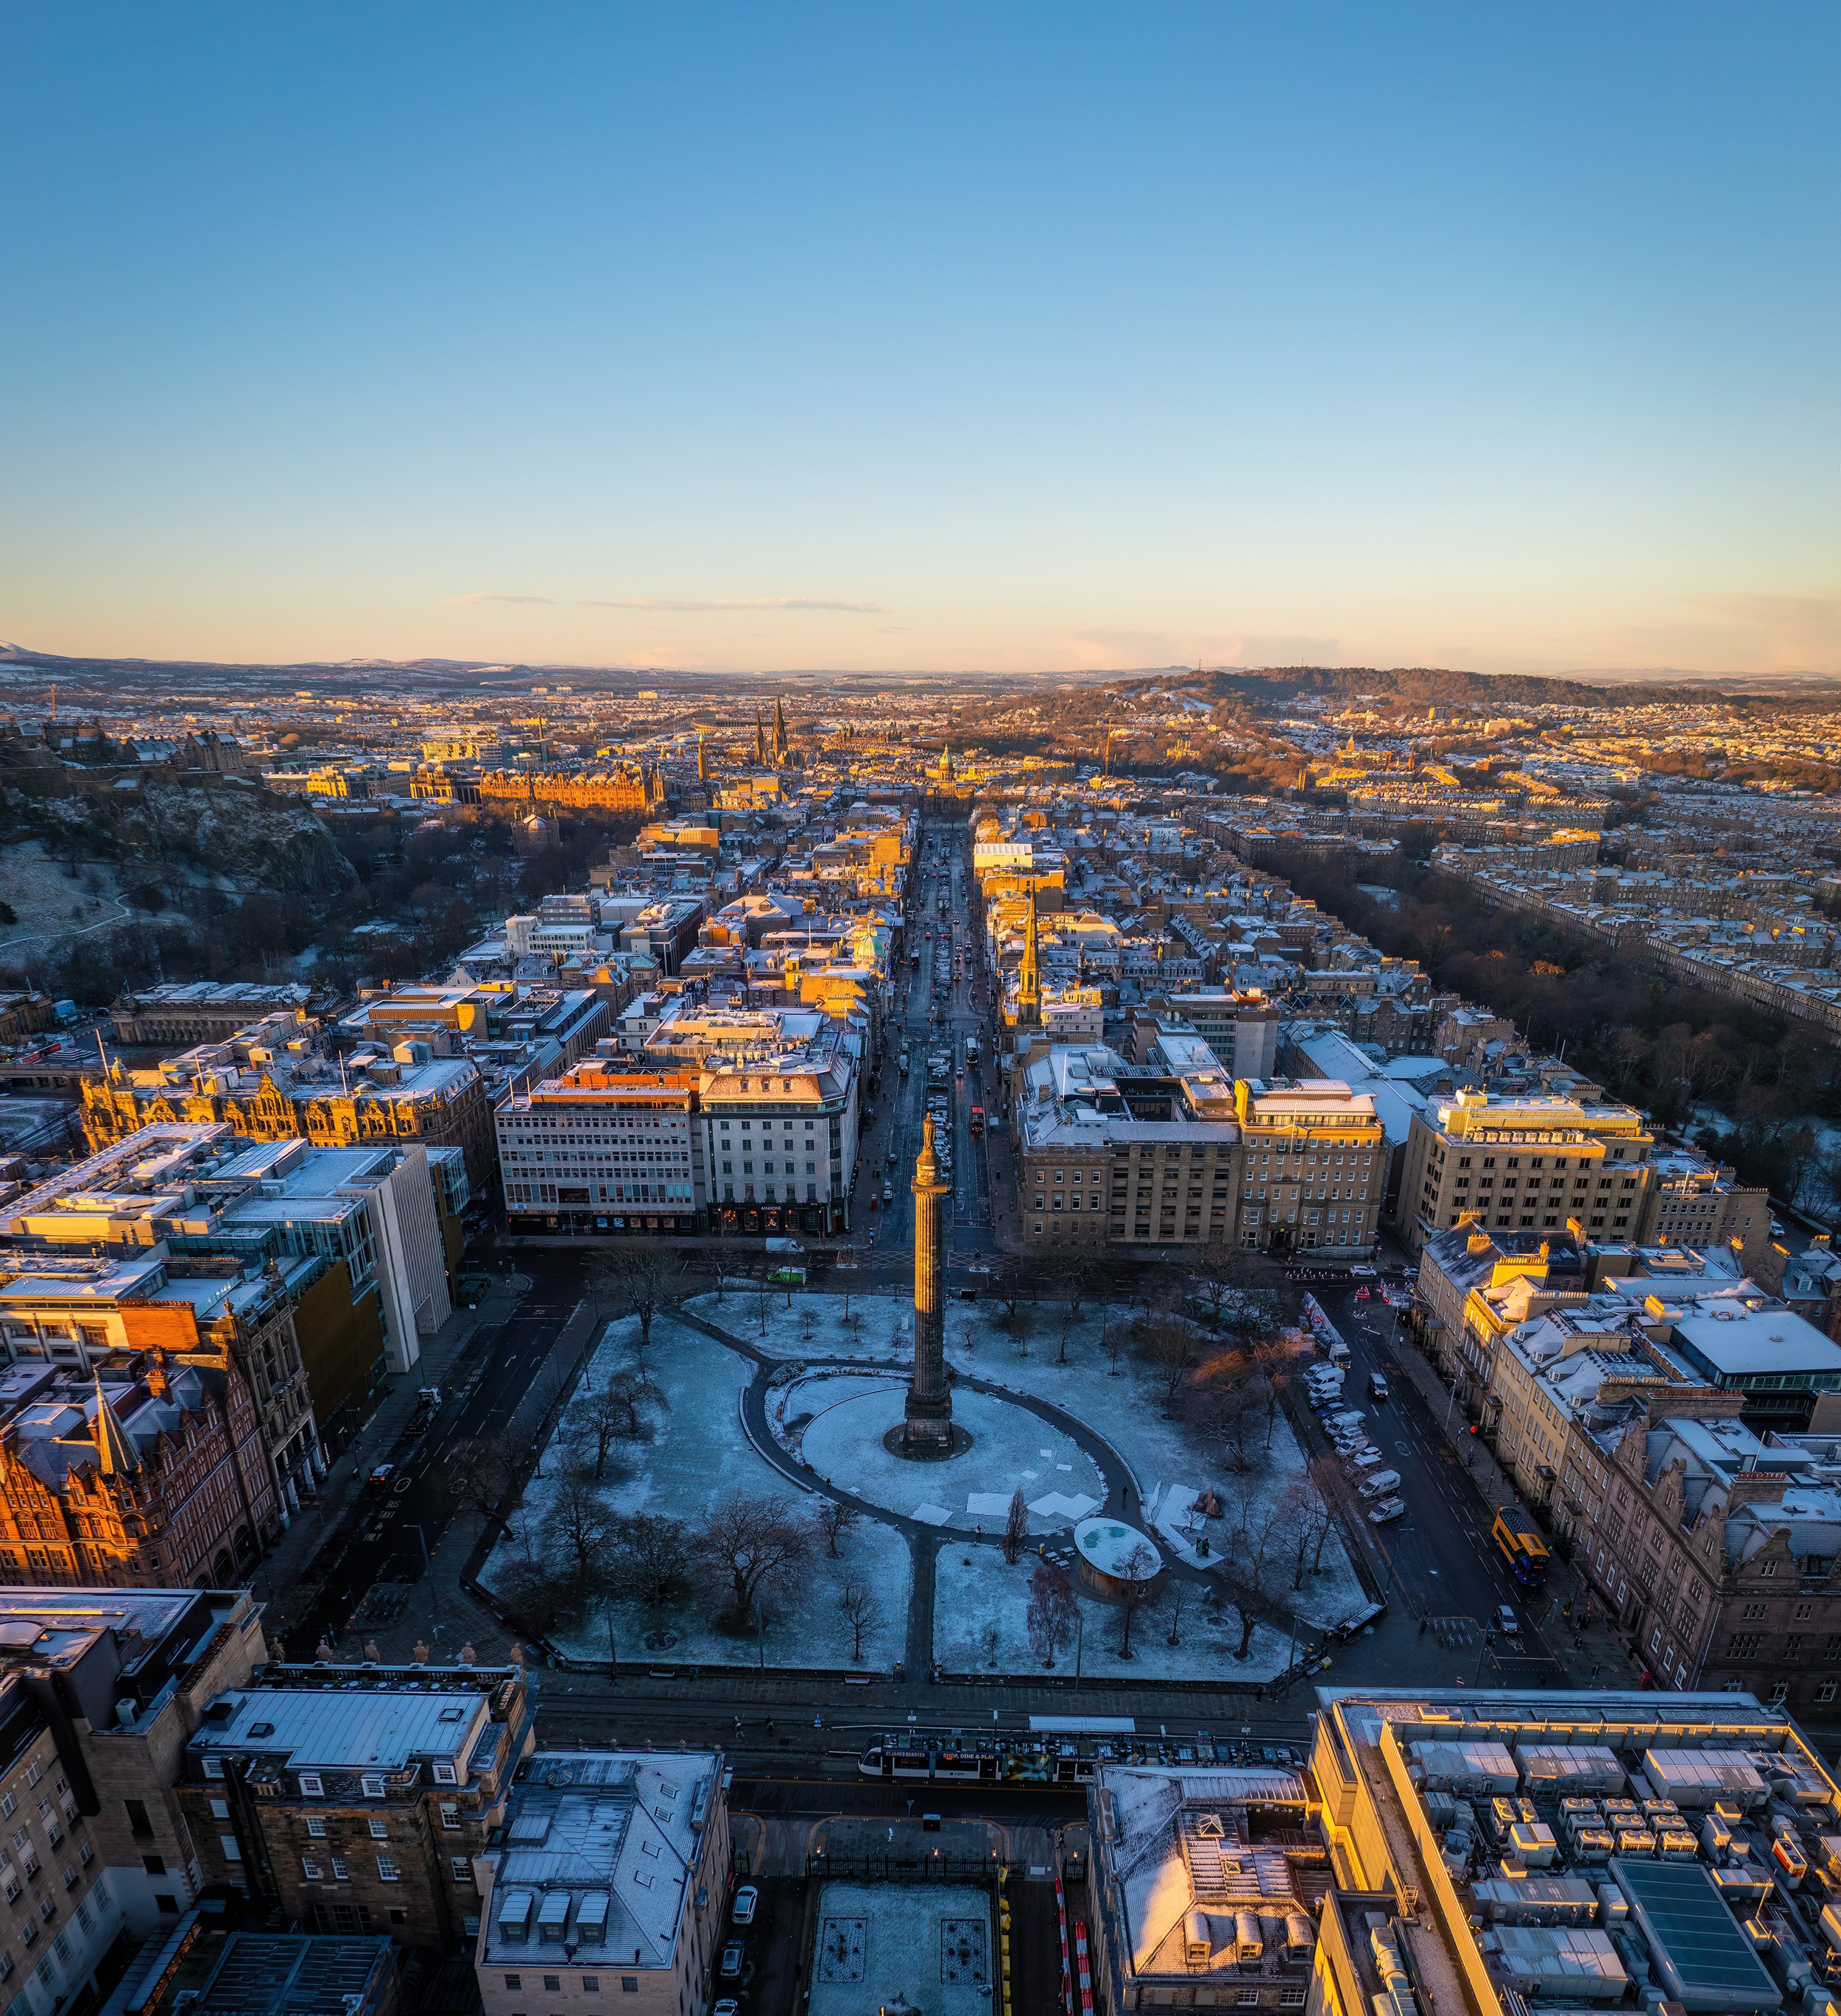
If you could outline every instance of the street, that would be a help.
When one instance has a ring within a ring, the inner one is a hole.
[[[1374,1291],[1367,1303],[1356,1300],[1359,1285],[1320,1283],[1311,1289],[1351,1350],[1345,1401],[1364,1414],[1364,1427],[1383,1453],[1384,1464],[1400,1471],[1406,1516],[1374,1532],[1387,1563],[1382,1571],[1390,1604],[1426,1621],[1426,1679],[1442,1684],[1562,1684],[1565,1669],[1548,1631],[1552,1598],[1516,1586],[1490,1538],[1493,1511],[1392,1345],[1402,1317]],[[1483,1641],[1499,1605],[1511,1604],[1521,1623],[1519,1646],[1497,1635],[1486,1652]],[[1386,1377],[1390,1398],[1377,1402],[1369,1392],[1370,1374],[1376,1371]],[[1432,1646],[1450,1656],[1433,1665]],[[1339,1665],[1359,1663],[1353,1651]]]
[[[445,1390],[441,1409],[426,1430],[412,1439],[405,1433],[394,1448],[371,1448],[364,1459],[366,1472],[387,1460],[394,1468],[384,1485],[366,1485],[303,1574],[291,1617],[275,1620],[271,1629],[285,1633],[297,1657],[307,1657],[321,1639],[337,1636],[376,1584],[418,1582],[455,1517],[457,1507],[440,1485],[441,1467],[449,1453],[461,1443],[500,1435],[550,1355],[560,1331],[579,1301],[582,1255],[571,1249],[535,1247],[521,1252],[517,1264],[531,1281],[530,1291],[508,1319],[480,1330],[456,1369],[459,1379]]]

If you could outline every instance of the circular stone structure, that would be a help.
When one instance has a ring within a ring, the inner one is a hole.
[[[1073,1537],[1083,1580],[1097,1593],[1111,1597],[1122,1596],[1130,1585],[1153,1586],[1161,1575],[1163,1564],[1158,1550],[1143,1532],[1115,1517],[1103,1517],[1083,1519],[1074,1529]],[[1137,1572],[1126,1573],[1135,1550],[1148,1557],[1148,1566],[1141,1557],[1137,1564]]]
[[[953,1420],[970,1438],[964,1449],[930,1462],[917,1463],[888,1447],[903,1425],[906,1385],[899,1374],[852,1373],[806,1377],[791,1383],[776,1415],[791,1427],[780,1433],[816,1474],[841,1492],[906,1518],[960,1532],[1002,1533],[1014,1492],[1021,1488],[1029,1510],[1029,1532],[1038,1535],[1065,1530],[1101,1508],[1108,1489],[1098,1466],[1072,1438],[1031,1411],[1003,1398],[957,1386],[953,1395]]]

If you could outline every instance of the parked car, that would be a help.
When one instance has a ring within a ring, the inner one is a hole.
[[[1389,1468],[1375,1471],[1356,1487],[1363,1497],[1371,1499],[1396,1494],[1402,1481],[1401,1474],[1396,1470]]]
[[[1403,1515],[1407,1509],[1404,1501],[1396,1496],[1383,1500],[1368,1512],[1367,1516],[1371,1522],[1378,1525],[1385,1524]]]
[[[1382,1455],[1379,1450],[1371,1446],[1345,1457],[1346,1467],[1353,1470],[1365,1470],[1382,1461]]]
[[[738,1925],[752,1924],[758,1906],[758,1891],[757,1886],[748,1885],[739,1888],[734,1897],[731,1914],[733,1923]]]
[[[734,1939],[727,1942],[722,1949],[717,1972],[723,1979],[736,1979],[742,1972],[745,1949],[744,1942],[740,1939]]]

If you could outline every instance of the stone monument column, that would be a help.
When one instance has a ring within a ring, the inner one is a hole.
[[[906,1402],[902,1442],[917,1453],[950,1453],[953,1445],[950,1395],[946,1380],[943,1354],[942,1266],[945,1234],[944,1201],[950,1191],[935,1154],[933,1118],[925,1117],[922,1144],[912,1181],[914,1224],[914,1364]]]

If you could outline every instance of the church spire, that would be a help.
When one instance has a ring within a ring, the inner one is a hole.
[[[789,750],[782,700],[776,696],[774,711],[773,732],[773,757],[776,765],[784,765],[787,758]]]
[[[119,1474],[139,1468],[139,1456],[105,1395],[98,1373],[93,1380],[96,1410],[93,1438],[97,1452],[99,1471],[104,1476]]]
[[[1039,1021],[1040,992],[1037,913],[1036,892],[1032,887],[1019,976],[1018,995],[1019,1021],[1027,1024]]]
[[[758,766],[765,767],[766,759],[764,729],[759,708],[757,705],[755,727],[755,760]]]

